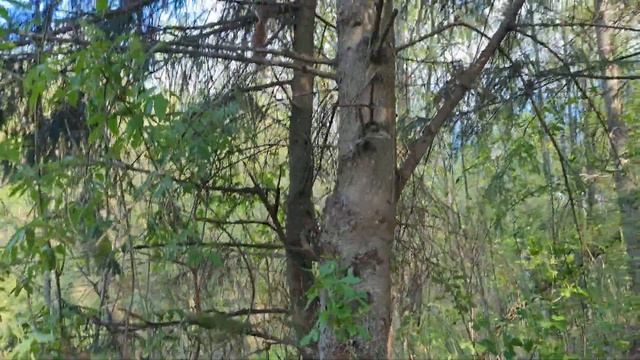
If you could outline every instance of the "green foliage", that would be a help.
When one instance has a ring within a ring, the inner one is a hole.
[[[99,13],[104,13],[108,8],[108,0],[96,0],[96,11]]]
[[[248,324],[241,321],[230,318],[222,314],[188,314],[186,318],[187,323],[197,325],[205,329],[213,329],[225,332],[227,334],[232,336],[242,334],[249,330]]]
[[[307,308],[315,301],[320,300],[322,305],[318,314],[318,319],[313,329],[301,341],[301,347],[317,341],[323,328],[330,328],[338,339],[344,340],[357,336],[366,339],[370,336],[365,327],[359,324],[359,319],[369,311],[366,293],[357,289],[357,285],[362,280],[353,275],[353,269],[342,269],[336,261],[328,260],[318,266],[314,284],[307,293]]]
[[[284,84],[294,73],[288,68],[226,61],[230,57],[241,59],[246,51],[219,50],[244,45],[230,19],[246,15],[241,3],[215,13],[225,26],[202,26],[180,2],[170,11],[158,3],[118,15],[114,1],[96,0],[96,17],[58,9],[43,32],[48,3],[30,20],[18,19],[19,13],[32,11],[32,4],[9,0],[0,5],[0,207],[0,358],[138,358],[298,358],[298,345],[312,346],[328,327],[339,339],[371,338],[361,321],[371,311],[358,277],[335,261],[325,261],[314,269],[315,284],[307,293],[308,304],[321,303],[315,327],[297,344],[291,344],[284,253],[279,242],[286,228],[287,154],[292,94]],[[551,53],[518,32],[500,47],[515,63],[496,56],[434,141],[427,163],[420,163],[398,206],[397,230],[393,254],[395,358],[528,358],[624,358],[640,321],[640,298],[629,289],[627,248],[621,235],[613,159],[601,80],[588,77],[588,73],[601,74],[605,62],[597,58],[595,28],[579,26],[529,26],[559,22],[567,16],[590,24],[594,11],[591,4],[534,2],[525,5],[533,14],[525,30],[555,49],[581,77],[577,79],[554,75],[566,69]],[[397,54],[397,137],[399,161],[438,108],[439,88],[471,60],[481,36],[468,26],[455,26],[431,35]],[[315,77],[313,133],[310,139],[314,154],[312,199],[318,210],[335,179],[337,110],[340,106],[334,82]],[[407,43],[429,31],[422,25],[444,23],[450,18],[490,29],[497,11],[483,2],[465,2],[464,6],[422,6],[408,1],[393,20],[397,43]],[[638,81],[626,81],[620,94],[629,143],[621,158],[634,184],[638,184],[640,147],[640,94]],[[317,13],[323,19],[315,33],[319,58],[336,58],[333,3],[319,2]],[[623,26],[631,17],[619,19],[616,57],[620,74],[638,74],[631,35]],[[532,76],[535,98],[548,131],[544,130],[519,82],[519,75]],[[272,40],[274,48],[290,41],[286,22]],[[292,57],[279,62],[276,51],[267,58],[286,65]],[[211,34],[225,42],[213,45]],[[536,57],[520,55],[536,49]]]

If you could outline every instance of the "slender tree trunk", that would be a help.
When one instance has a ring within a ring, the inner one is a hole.
[[[612,151],[616,165],[616,170],[614,178],[618,199],[618,205],[620,210],[622,233],[627,249],[632,293],[640,295],[640,192],[636,184],[634,177],[633,161],[629,161],[627,148],[628,134],[627,126],[621,118],[622,110],[622,102],[620,96],[621,89],[619,80],[613,78],[603,80],[604,99],[607,115],[607,123],[612,141]],[[596,27],[598,49],[601,59],[605,62],[612,58],[615,47],[612,35],[613,29],[601,27]],[[611,23],[611,15],[615,12],[608,0],[596,0],[597,24],[602,25],[607,25]],[[640,359],[640,341],[636,334],[636,338],[631,347],[628,358]],[[604,69],[604,74],[614,77],[619,74],[618,65],[612,62]]]
[[[294,328],[298,339],[307,334],[315,322],[316,306],[305,309],[306,301],[305,294],[313,283],[313,277],[311,272],[312,258],[301,250],[309,248],[309,242],[316,232],[316,223],[314,206],[312,200],[313,175],[314,163],[311,136],[313,109],[313,97],[314,75],[300,71],[294,71],[292,83],[291,119],[289,130],[289,190],[287,202],[286,244],[287,252],[287,269],[291,311]],[[316,0],[300,0],[295,20],[293,48],[298,55],[314,56],[314,32]]]
[[[627,148],[628,132],[627,126],[621,118],[622,108],[622,102],[620,96],[621,89],[619,80],[612,78],[603,81],[604,99],[607,115],[608,128],[612,139],[613,151],[617,165],[615,177],[616,190],[618,194],[618,202],[621,214],[622,233],[626,244],[629,258],[629,268],[632,284],[632,290],[640,295],[640,194],[634,180],[634,175],[632,167],[633,161],[629,161]],[[612,35],[613,29],[597,27],[598,49],[602,60],[606,62],[613,56],[614,46]],[[598,24],[603,25],[610,24],[610,18],[614,10],[608,0],[596,0],[596,8],[598,15]],[[617,64],[611,62],[605,69],[605,75],[615,77],[620,73]]]
[[[396,211],[394,190],[395,150],[395,64],[392,1],[354,0],[337,0],[339,112],[338,170],[335,188],[325,204],[324,223],[321,244],[326,257],[337,259],[342,267],[351,269],[362,280],[355,288],[367,294],[370,311],[357,321],[370,334],[370,339],[356,338],[340,341],[331,328],[322,329],[319,346],[320,357],[327,359],[357,358],[362,359],[382,359],[387,357],[387,343],[391,321],[390,280],[390,257]],[[321,306],[325,305],[328,294],[323,294]]]

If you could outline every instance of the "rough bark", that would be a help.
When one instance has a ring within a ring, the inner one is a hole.
[[[335,188],[325,205],[321,243],[325,258],[335,258],[343,268],[350,268],[362,281],[355,288],[367,294],[370,310],[358,323],[367,330],[370,338],[337,339],[334,331],[329,328],[322,329],[319,345],[320,358],[337,359],[347,358],[380,359],[388,357],[389,335],[391,320],[390,282],[390,258],[395,225],[396,201],[402,188],[426,152],[435,135],[493,55],[506,35],[514,28],[516,17],[525,0],[514,0],[507,9],[504,20],[474,63],[452,81],[452,95],[444,104],[418,141],[410,149],[409,155],[395,176],[395,60],[392,3],[372,0],[337,0],[339,113],[338,170]],[[321,296],[321,308],[326,303],[328,294]]]
[[[316,222],[312,196],[314,162],[311,135],[313,111],[313,97],[314,75],[310,73],[296,70],[291,83],[292,94],[288,152],[289,152],[289,190],[287,202],[286,242],[287,268],[291,312],[293,324],[298,340],[306,335],[314,324],[316,307],[305,309],[306,302],[305,294],[313,283],[313,277],[311,272],[312,258],[302,249],[309,249],[309,240],[316,232]],[[314,31],[316,0],[301,0],[295,16],[293,48],[297,54],[313,56],[314,48]],[[302,356],[314,356],[313,351]]]
[[[632,290],[640,295],[640,193],[634,179],[633,161],[630,161],[627,147],[628,135],[628,128],[621,117],[622,111],[622,102],[620,97],[621,85],[617,78],[619,71],[617,63],[611,62],[607,66],[603,73],[610,79],[603,80],[604,100],[607,116],[607,123],[612,142],[614,156],[617,166],[614,178],[618,197],[618,203],[621,215],[621,222],[622,232],[627,248],[629,259],[629,268],[632,284]],[[608,0],[596,0],[596,8],[598,15],[597,23],[604,26],[596,27],[599,54],[602,60],[607,61],[612,58],[614,48],[613,37],[613,29],[606,27],[610,22],[614,10]]]
[[[378,2],[371,0],[337,0],[339,112],[338,169],[336,183],[332,193],[326,201],[321,246],[326,257],[335,258],[342,267],[351,269],[362,280],[355,288],[367,294],[370,310],[358,323],[368,331],[370,339],[356,338],[340,341],[330,327],[322,330],[319,345],[319,358],[332,359],[354,358],[363,359],[382,359],[387,357],[387,341],[391,322],[390,279],[390,254],[394,232],[395,210],[394,181],[395,156],[395,63],[392,1]],[[321,296],[321,307],[326,302],[328,294]]]

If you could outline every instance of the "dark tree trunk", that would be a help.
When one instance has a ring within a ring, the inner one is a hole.
[[[289,133],[289,190],[287,202],[286,242],[287,254],[287,269],[291,311],[294,328],[298,339],[307,334],[314,324],[316,307],[305,309],[306,302],[305,293],[313,283],[313,277],[311,272],[312,260],[308,252],[310,239],[314,236],[317,228],[312,196],[314,160],[311,135],[313,111],[313,99],[314,75],[300,71],[295,71],[291,86],[292,91],[291,114]],[[314,31],[316,0],[300,0],[295,20],[293,48],[297,54],[312,57],[314,50]]]

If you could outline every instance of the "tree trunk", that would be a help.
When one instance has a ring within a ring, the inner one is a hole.
[[[319,344],[319,354],[321,358],[337,359],[346,358],[378,359],[387,358],[391,311],[390,290],[390,267],[391,247],[394,235],[397,192],[401,191],[429,147],[438,131],[473,84],[504,38],[514,28],[517,15],[525,0],[514,0],[506,9],[505,18],[474,63],[451,82],[454,88],[450,97],[439,109],[419,138],[409,148],[409,154],[399,169],[395,170],[395,60],[392,2],[379,0],[337,0],[339,114],[338,169],[336,184],[325,205],[322,234],[320,240],[324,258],[337,259],[341,267],[349,269],[362,280],[355,288],[365,293],[371,310],[357,322],[368,334],[369,338],[338,339],[334,330],[328,327],[322,328]],[[321,294],[321,309],[327,304],[329,294]]]
[[[325,205],[324,220],[321,244],[325,258],[335,258],[343,268],[349,268],[362,280],[355,288],[367,294],[370,310],[358,322],[369,334],[370,338],[338,339],[330,327],[322,329],[319,344],[319,357],[327,359],[355,358],[362,359],[382,359],[387,357],[387,343],[391,319],[390,282],[390,253],[394,234],[395,206],[394,186],[395,156],[395,63],[392,2],[368,0],[337,0],[339,112],[338,170],[336,184]],[[321,296],[321,306],[325,305],[328,294]]]
[[[640,295],[640,192],[634,181],[633,161],[629,161],[627,148],[628,134],[627,126],[621,118],[622,110],[622,102],[620,98],[621,89],[619,80],[615,78],[620,73],[616,63],[610,62],[603,73],[613,78],[603,80],[604,99],[607,115],[607,123],[612,142],[612,151],[616,165],[616,170],[614,178],[618,199],[618,205],[620,210],[622,233],[626,244],[629,261],[629,269],[631,280],[631,290],[635,295]],[[613,29],[601,27],[596,27],[598,50],[601,58],[605,63],[612,57],[615,47],[612,35]],[[610,24],[614,10],[608,0],[596,0],[597,23],[604,26]],[[636,336],[629,353],[629,358],[640,358],[640,338]]]
[[[295,70],[292,83],[291,117],[289,131],[289,190],[287,204],[286,240],[287,258],[287,270],[290,300],[290,308],[293,324],[298,340],[307,334],[313,326],[316,315],[316,306],[305,309],[306,301],[305,294],[313,283],[313,277],[311,272],[312,258],[302,249],[309,249],[309,241],[317,230],[312,194],[314,162],[311,134],[313,111],[313,96],[314,78],[312,74]],[[299,55],[314,56],[314,32],[316,0],[301,0],[296,15],[294,29],[293,49]],[[303,356],[314,356],[312,352]]]
[[[626,125],[621,118],[622,104],[620,97],[621,86],[618,79],[612,78],[603,81],[605,108],[606,106],[608,128],[612,141],[613,151],[616,163],[615,182],[621,216],[622,233],[626,244],[629,258],[629,268],[633,292],[640,295],[640,202],[638,189],[633,181],[634,173],[632,167],[633,161],[629,161],[627,148],[628,130]],[[602,60],[606,62],[612,57],[614,48],[612,35],[613,29],[601,27],[596,27],[599,54]],[[598,25],[610,25],[610,17],[613,12],[611,5],[607,0],[596,0],[596,8],[598,16]],[[604,71],[605,75],[615,77],[619,74],[618,64],[611,62]]]

